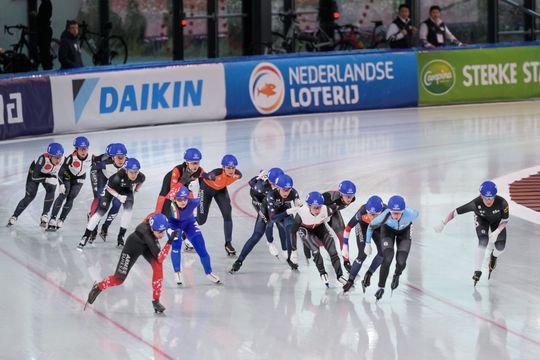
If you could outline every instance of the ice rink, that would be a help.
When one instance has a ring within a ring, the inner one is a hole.
[[[84,230],[91,199],[90,182],[85,184],[63,229],[56,233],[44,233],[38,226],[44,195],[43,187],[13,228],[3,227],[23,194],[28,165],[54,140],[70,151],[74,134],[0,142],[0,276],[2,289],[0,297],[0,359],[345,359],[505,359],[536,360],[540,358],[540,280],[537,276],[540,256],[540,213],[536,224],[513,215],[511,204],[507,246],[490,281],[487,277],[487,261],[482,279],[475,289],[471,279],[477,241],[472,214],[461,215],[449,224],[441,235],[434,232],[432,227],[453,209],[477,197],[479,183],[540,164],[540,101],[310,115],[136,128],[84,134],[91,140],[91,153],[102,154],[107,144],[122,141],[127,147],[129,156],[139,158],[148,181],[136,196],[131,230],[154,208],[164,174],[180,162],[185,147],[199,147],[203,153],[202,167],[207,171],[217,168],[224,153],[236,154],[244,178],[229,188],[233,204],[233,244],[238,252],[251,234],[255,219],[246,182],[261,169],[280,166],[292,177],[302,199],[310,191],[336,189],[339,182],[347,178],[357,183],[357,201],[342,213],[346,222],[371,194],[379,194],[385,201],[395,193],[404,195],[409,206],[421,212],[414,225],[412,250],[399,287],[391,294],[388,280],[385,295],[377,304],[374,297],[377,274],[364,295],[359,284],[345,296],[325,256],[325,262],[332,282],[326,290],[312,262],[307,266],[301,250],[299,273],[270,255],[264,237],[234,276],[227,272],[234,260],[225,254],[221,213],[213,204],[208,222],[201,227],[215,272],[224,283],[217,286],[207,281],[196,253],[183,254],[185,285],[179,288],[173,280],[173,268],[168,258],[164,265],[165,276],[161,301],[167,309],[164,315],[155,315],[151,305],[151,266],[141,257],[122,286],[108,289],[83,313],[83,304],[93,283],[113,273],[121,251],[115,247],[119,218],[113,223],[109,242],[96,239],[96,246],[79,253],[75,248]],[[352,241],[351,257],[356,256],[356,242]]]

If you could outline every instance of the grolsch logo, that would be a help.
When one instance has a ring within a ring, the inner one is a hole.
[[[437,96],[446,94],[454,87],[456,79],[454,68],[447,62],[442,60],[432,60],[424,66],[421,72],[421,83],[423,87],[429,94]]]

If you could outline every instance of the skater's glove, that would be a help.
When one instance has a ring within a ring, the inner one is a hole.
[[[64,184],[60,184],[59,187],[59,193],[63,195],[65,195],[66,191],[66,188]]]
[[[365,256],[370,256],[372,252],[372,248],[370,243],[366,243],[364,249],[364,253],[367,255]]]
[[[344,244],[342,250],[341,255],[342,253],[342,257],[346,260],[350,259],[349,258],[349,252],[348,245],[346,244]]]
[[[435,232],[440,233],[442,232],[445,226],[445,224],[442,220],[440,223],[434,226],[434,228]]]
[[[215,180],[216,177],[215,174],[211,173],[207,173],[206,176],[207,179],[211,181]]]
[[[293,250],[291,253],[290,258],[291,262],[295,264],[298,264],[298,255],[296,250]]]
[[[45,179],[45,183],[49,184],[54,185],[56,186],[58,183],[58,179],[55,177],[49,177]]]
[[[489,242],[493,243],[496,242],[497,239],[502,230],[498,229],[497,229],[490,234],[489,238]]]
[[[295,199],[294,202],[294,206],[296,207],[300,207],[304,204],[303,203],[301,199]]]
[[[287,208],[286,212],[288,215],[292,215],[295,216],[298,212],[300,208],[301,207],[292,207],[288,209]]]
[[[264,181],[268,180],[268,174],[266,170],[261,170],[258,176],[257,177],[258,180],[262,180]]]
[[[119,194],[116,198],[123,204],[125,203],[127,199],[127,195],[123,195]]]
[[[170,229],[168,229],[167,232],[168,239],[167,243],[169,244],[171,243],[178,238],[178,232]]]

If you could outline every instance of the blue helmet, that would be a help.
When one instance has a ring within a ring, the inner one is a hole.
[[[367,201],[365,205],[365,208],[368,213],[373,214],[381,213],[383,209],[384,205],[383,206],[383,201],[379,196],[375,195],[370,197]]]
[[[320,206],[324,204],[324,198],[322,194],[319,192],[315,191],[309,193],[306,199],[306,203],[311,206],[312,205],[316,205]]]
[[[58,143],[52,143],[48,145],[47,152],[50,156],[59,157],[63,155],[64,153],[64,149],[62,145]]]
[[[238,165],[238,161],[236,157],[234,155],[228,154],[222,158],[221,165],[224,166],[231,167],[235,167]]]
[[[343,180],[339,185],[339,191],[342,195],[349,196],[354,196],[356,192],[356,187],[354,183],[352,181],[348,180]]]
[[[268,181],[269,179],[270,183],[275,184],[278,177],[279,176],[285,173],[284,172],[281,168],[277,168],[277,167],[275,168],[271,168],[268,172]]]
[[[127,155],[127,150],[124,144],[120,143],[113,143],[115,144],[110,144],[108,148],[108,155],[111,156],[123,156]]]
[[[89,140],[85,137],[83,136],[79,136],[74,139],[73,146],[76,148],[88,148],[90,143],[89,144]]]
[[[293,181],[291,177],[286,174],[281,174],[283,175],[278,176],[275,182],[275,186],[276,186],[281,189],[286,190],[291,189],[293,186]]]
[[[495,183],[491,181],[484,181],[481,185],[479,191],[480,189],[480,194],[484,197],[488,198],[492,198],[496,196],[497,192],[497,187]]]
[[[113,156],[112,150],[113,150],[115,145],[117,144],[113,143],[110,143],[112,144],[107,145],[106,150],[106,154],[109,156]]]
[[[190,162],[196,162],[201,161],[202,157],[202,153],[196,148],[188,148],[184,153],[184,160]]]
[[[406,206],[405,200],[402,196],[398,195],[391,196],[388,202],[388,208],[393,212],[401,212],[405,210]]]
[[[160,232],[167,230],[170,226],[166,216],[160,213],[151,216],[149,220],[149,224],[152,229],[152,230]]]
[[[128,171],[139,171],[141,167],[140,163],[139,162],[136,158],[129,158],[126,162],[125,166]]]
[[[177,199],[181,199],[189,197],[190,191],[184,184],[177,192],[175,195],[176,200]]]

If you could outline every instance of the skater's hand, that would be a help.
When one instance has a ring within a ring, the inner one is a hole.
[[[291,253],[290,258],[291,262],[295,264],[298,264],[298,255],[296,250],[293,250]]]
[[[178,232],[170,229],[168,229],[167,232],[168,239],[167,243],[169,244],[171,243],[178,238]]]
[[[295,216],[298,212],[300,208],[301,207],[297,207],[295,206],[293,207],[292,207],[286,210],[286,212],[288,215],[292,215]]]
[[[59,187],[59,194],[65,195],[66,189],[66,188],[64,184],[60,184]]]
[[[367,255],[365,256],[370,256],[372,252],[372,248],[370,243],[366,243],[364,249],[364,253]]]
[[[261,170],[258,176],[257,175],[257,179],[265,181],[268,179],[268,174],[266,170]]]
[[[118,200],[123,204],[125,203],[127,199],[127,195],[123,195],[119,194],[117,197]]]
[[[342,250],[342,252],[341,253],[343,258],[347,260],[349,259],[349,252],[348,245],[346,244],[344,244]]]
[[[435,232],[440,233],[442,232],[445,226],[444,222],[441,221],[441,222],[433,227]]]

